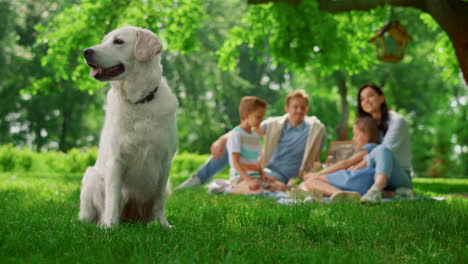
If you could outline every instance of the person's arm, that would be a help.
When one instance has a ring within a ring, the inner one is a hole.
[[[382,144],[394,152],[398,152],[403,143],[405,138],[409,133],[409,131],[408,124],[404,118],[400,117],[390,122],[390,123],[387,131],[385,135],[381,144]]]
[[[363,158],[363,160],[356,165],[351,168],[351,170],[358,170],[363,168],[367,166],[367,159]]]
[[[210,148],[210,150],[214,159],[217,159],[221,157],[224,153],[228,137],[229,137],[230,132],[227,133],[223,135],[214,142],[212,144]]]
[[[236,171],[240,175],[241,179],[245,181],[249,186],[249,187],[251,190],[255,190],[259,188],[260,187],[260,183],[252,178],[247,173],[242,167],[240,161],[240,153],[234,153],[234,152],[230,155],[232,155],[232,160],[233,164],[232,165]]]
[[[266,181],[264,182],[272,183],[276,181],[276,178],[265,173],[261,167],[262,162],[263,158],[263,156],[261,156],[259,160],[258,167],[260,168],[260,172],[259,172],[261,176],[262,180]]]
[[[254,129],[254,130],[258,135],[263,137],[265,134],[265,130],[264,125],[260,125],[259,127],[255,128]],[[263,122],[265,122],[264,120]]]
[[[363,160],[365,155],[368,153],[366,150],[361,150],[355,154],[351,157],[345,160],[340,161],[336,163],[331,166],[326,168],[319,172],[315,173],[309,173],[304,176],[304,180],[315,177],[324,175],[335,172],[339,170],[343,170],[347,169],[352,166],[357,164]]]

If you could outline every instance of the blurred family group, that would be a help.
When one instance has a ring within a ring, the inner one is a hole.
[[[286,96],[284,109],[286,115],[264,119],[267,106],[266,102],[254,96],[243,97],[239,105],[240,124],[214,142],[211,147],[211,156],[193,175],[175,189],[180,189],[204,184],[230,164],[230,180],[210,186],[209,193],[256,194],[265,190],[273,192],[289,190],[293,193],[310,193],[327,196],[333,201],[344,200],[359,200],[366,203],[379,203],[384,195],[412,195],[410,137],[407,121],[400,115],[388,109],[382,89],[374,84],[365,84],[360,89],[357,96],[357,118],[354,123],[352,140],[357,150],[352,156],[327,167],[320,165],[320,154],[324,144],[325,134],[325,125],[316,117],[307,115],[309,108],[309,96],[302,90],[296,90]],[[263,137],[264,146],[262,151],[261,137]]]

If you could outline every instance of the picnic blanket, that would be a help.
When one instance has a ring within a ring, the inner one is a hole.
[[[301,203],[312,202],[320,202],[329,203],[333,202],[329,198],[325,196],[320,199],[318,199],[312,195],[311,196],[295,197],[289,192],[278,191],[274,192],[264,190],[257,194],[244,194],[250,196],[254,196],[263,197],[276,200],[276,202],[286,205],[293,205]],[[401,197],[383,198],[382,203],[391,202],[406,200],[420,200],[424,199],[443,200],[446,198],[444,197],[435,197],[421,196],[417,195],[413,197]],[[211,194],[210,189],[216,189],[216,186],[225,186],[231,183],[226,180],[220,180],[218,179],[206,186]]]
[[[295,198],[290,196],[288,192],[279,192],[281,191],[274,192],[270,192],[265,190],[253,196],[261,196],[273,199],[275,199],[278,203],[288,205],[292,205],[300,203],[311,202],[320,202],[329,203],[333,202],[328,197],[324,196],[321,200],[317,200],[317,198],[311,196],[307,196],[303,198]],[[412,197],[401,197],[383,198],[381,202],[392,202],[406,200],[418,200],[427,199],[444,200],[444,197],[437,197],[417,196]]]

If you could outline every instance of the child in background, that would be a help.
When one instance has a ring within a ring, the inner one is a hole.
[[[259,135],[255,131],[260,125],[264,117],[267,105],[264,101],[254,96],[247,96],[242,98],[239,106],[239,110],[241,121],[240,125],[234,128],[230,133],[227,142],[227,149],[229,154],[230,174],[231,185],[225,188],[225,193],[242,194],[249,194],[258,193],[263,190],[274,191],[280,190],[285,191],[286,185],[278,181],[273,177],[265,174],[260,166],[261,148]]]
[[[316,190],[330,197],[331,201],[342,200],[359,200],[361,196],[367,192],[374,182],[375,168],[375,164],[368,164],[366,156],[379,144],[379,136],[377,123],[370,117],[367,116],[356,119],[353,129],[353,140],[359,150],[356,154],[349,158],[339,162],[317,173],[310,173],[305,176],[305,181],[299,185],[299,190],[308,191]]]

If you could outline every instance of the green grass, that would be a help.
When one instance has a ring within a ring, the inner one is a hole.
[[[121,224],[109,230],[104,230],[92,224],[81,223],[77,220],[81,174],[60,175],[56,174],[0,173],[0,263],[7,263],[247,263],[455,263],[468,263],[468,198],[468,180],[453,180],[415,179],[414,184],[417,194],[448,197],[444,201],[428,200],[403,201],[371,206],[356,204],[328,204],[310,203],[293,206],[286,206],[264,198],[241,196],[208,195],[202,187],[174,192],[167,202],[167,216],[174,228],[169,231],[157,225],[131,224]],[[175,187],[185,176],[171,179]]]

